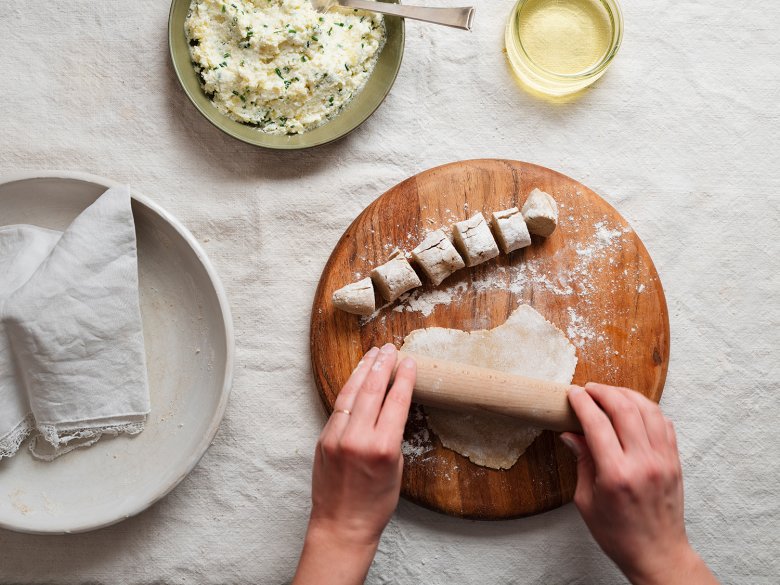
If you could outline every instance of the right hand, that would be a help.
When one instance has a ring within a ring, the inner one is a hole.
[[[685,529],[683,510],[683,482],[674,427],[663,415],[657,405],[633,390],[591,383],[582,388],[573,386],[569,393],[569,400],[584,430],[584,436],[568,433],[561,434],[561,439],[577,456],[578,476],[574,502],[597,543],[635,585],[718,583],[689,544]]]

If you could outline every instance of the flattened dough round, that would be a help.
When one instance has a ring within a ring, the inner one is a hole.
[[[570,384],[577,364],[576,350],[563,333],[529,305],[520,305],[509,317],[505,323],[491,330],[466,331],[436,327],[412,331],[405,339],[402,350],[432,357],[504,371],[519,375]],[[496,469],[510,469],[542,430],[501,416],[465,414],[437,408],[425,407],[429,426],[445,446],[467,457],[476,464]]]

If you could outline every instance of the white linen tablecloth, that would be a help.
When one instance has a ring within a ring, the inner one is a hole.
[[[624,1],[625,37],[620,54],[606,76],[574,103],[553,106],[524,94],[511,78],[502,52],[504,23],[512,2],[479,0],[473,33],[408,22],[406,54],[400,75],[387,101],[363,127],[339,143],[306,152],[268,152],[240,143],[220,133],[196,112],[178,86],[167,54],[167,1],[0,1],[0,45],[4,74],[0,89],[0,173],[55,168],[93,172],[131,185],[179,217],[203,244],[226,284],[235,320],[238,352],[235,385],[221,429],[202,462],[171,495],[140,516],[99,532],[67,537],[30,536],[0,531],[0,583],[282,583],[291,579],[307,521],[312,448],[325,417],[309,371],[308,330],[310,305],[322,267],[344,228],[371,200],[407,176],[444,162],[477,157],[507,157],[543,164],[578,179],[605,197],[629,220],[651,252],[665,287],[671,317],[672,355],[662,406],[677,425],[686,481],[686,517],[693,544],[725,583],[776,583],[780,542],[780,441],[778,437],[780,317],[779,295],[780,132],[780,3]],[[620,583],[624,580],[596,547],[572,505],[527,520],[481,523],[452,519],[403,502],[386,532],[368,583]]]

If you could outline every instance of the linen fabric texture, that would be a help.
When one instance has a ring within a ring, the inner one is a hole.
[[[76,448],[92,445],[104,434],[136,434],[142,431],[150,406],[143,334],[138,294],[138,272],[136,239],[129,188],[122,186],[108,190],[61,232],[30,225],[13,225],[0,228],[0,414],[0,458],[14,456],[24,439],[31,434],[30,450],[38,459],[51,460]]]

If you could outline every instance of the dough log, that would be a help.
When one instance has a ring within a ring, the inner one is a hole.
[[[443,230],[439,229],[428,234],[425,238],[412,252],[412,256],[423,271],[433,284],[438,286],[441,282],[457,270],[465,267],[465,263]]]
[[[421,282],[418,276],[406,258],[399,256],[392,259],[386,263],[375,268],[371,273],[371,279],[384,299],[390,302],[394,301],[402,294],[414,288],[421,286]]]
[[[524,218],[520,211],[516,206],[506,210],[495,212],[492,214],[493,218],[492,224],[497,241],[503,253],[507,254],[513,251],[531,245],[531,238]]]
[[[375,310],[375,295],[370,276],[359,281],[347,285],[334,292],[332,296],[332,301],[335,307],[346,312],[359,315],[371,315]]]
[[[482,213],[478,213],[468,219],[453,225],[454,244],[464,259],[466,266],[474,266],[493,258],[499,255],[499,249],[488,225]]]
[[[531,192],[522,208],[522,213],[530,233],[545,237],[549,236],[553,233],[557,226],[558,220],[558,207],[553,197],[537,188]]]

